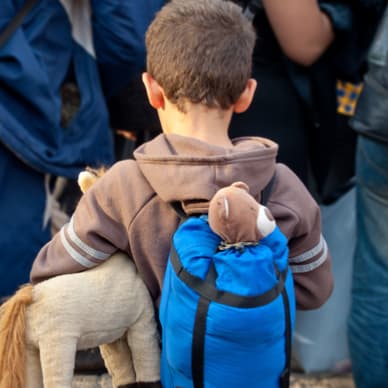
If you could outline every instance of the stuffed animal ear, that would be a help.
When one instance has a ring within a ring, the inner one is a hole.
[[[229,241],[228,238],[229,223],[232,216],[230,213],[230,205],[226,195],[222,193],[218,193],[211,201],[209,205],[208,215],[208,219],[209,225],[213,232],[217,234],[222,238]]]
[[[242,189],[246,191],[247,192],[249,192],[249,187],[246,183],[240,181],[232,183],[231,187],[234,187]]]
[[[219,196],[216,201],[212,203],[212,206],[208,209],[212,209],[209,212],[210,214],[214,214],[215,217],[215,214],[217,218],[211,217],[214,219],[222,220],[224,223],[229,217],[229,204],[228,199],[224,196]]]
[[[229,203],[227,197],[222,197],[220,200],[222,201],[222,205],[219,209],[220,215],[223,219],[227,220],[229,217]]]
[[[269,209],[262,205],[259,205],[259,208],[257,220],[257,227],[263,238],[272,233],[275,228],[276,224],[276,223],[272,214],[269,210]]]

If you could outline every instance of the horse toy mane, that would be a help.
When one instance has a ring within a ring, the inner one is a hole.
[[[72,383],[76,350],[99,347],[114,387],[134,387],[155,388],[160,387],[160,359],[159,336],[154,314],[153,303],[146,287],[136,270],[134,263],[125,253],[118,252],[104,263],[90,270],[78,273],[58,276],[35,285],[29,284],[24,285],[0,307],[0,388],[35,388],[44,386],[46,388],[72,388]],[[103,174],[105,170],[87,170],[79,174],[78,182],[84,193]]]

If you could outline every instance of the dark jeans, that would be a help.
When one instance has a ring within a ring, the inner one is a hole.
[[[348,323],[349,333],[349,343],[355,381],[358,388],[386,388],[388,383],[388,145],[360,136],[358,141],[356,172],[357,182],[357,242],[354,260],[352,296],[352,304]]]

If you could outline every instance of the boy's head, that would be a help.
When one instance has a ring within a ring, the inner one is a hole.
[[[236,102],[245,88],[248,80],[251,76],[252,56],[256,36],[252,25],[244,16],[240,7],[230,1],[218,0],[172,0],[160,10],[156,17],[149,27],[146,36],[147,58],[147,71],[163,89],[167,99],[176,106],[180,111],[185,112],[185,103],[202,104],[210,108],[228,109]]]

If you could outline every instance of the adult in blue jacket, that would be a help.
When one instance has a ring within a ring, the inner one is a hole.
[[[0,178],[2,189],[0,193],[0,216],[3,221],[0,232],[0,248],[2,252],[0,263],[0,298],[9,295],[22,283],[27,282],[32,261],[39,249],[50,237],[50,227],[49,218],[53,177],[61,176],[74,179],[85,166],[108,165],[114,161],[113,144],[105,98],[102,87],[96,58],[100,60],[104,74],[110,74],[107,90],[113,94],[118,84],[127,82],[133,71],[144,63],[144,43],[143,35],[156,10],[160,7],[160,0],[122,2],[118,0],[100,2],[94,1],[81,3],[71,0],[38,0],[13,35],[0,49]],[[69,82],[76,84],[80,99],[77,109],[70,121],[64,125],[62,118],[62,86]],[[4,29],[24,4],[24,0],[3,0],[0,9],[0,32]],[[78,33],[82,26],[85,33]],[[93,33],[95,44],[93,48]]]

